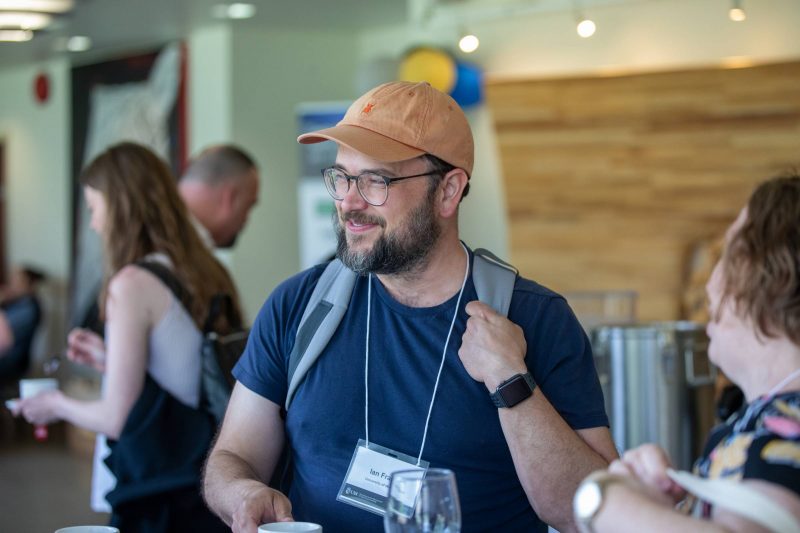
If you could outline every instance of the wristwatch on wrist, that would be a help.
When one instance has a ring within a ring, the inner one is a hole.
[[[605,471],[598,471],[585,478],[579,486],[573,498],[573,508],[576,521],[581,527],[581,530],[590,533],[594,533],[592,522],[602,508],[607,487],[612,484],[620,481],[620,478]]]
[[[499,384],[495,392],[489,395],[497,408],[510,408],[531,396],[536,387],[536,385],[529,371],[523,374],[517,374]]]

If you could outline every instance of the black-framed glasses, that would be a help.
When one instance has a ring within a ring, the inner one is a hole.
[[[369,204],[375,206],[381,206],[387,201],[389,185],[398,181],[436,174],[438,172],[432,171],[415,175],[396,177],[389,177],[372,172],[364,172],[356,176],[348,174],[336,167],[328,167],[321,171],[327,189],[332,198],[338,201],[342,200],[349,191],[351,181],[355,181],[357,189],[361,197]]]

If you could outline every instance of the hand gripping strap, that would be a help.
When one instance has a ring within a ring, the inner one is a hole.
[[[486,249],[479,248],[474,251],[473,272],[473,280],[479,300],[489,305],[496,311],[502,315],[507,316],[518,271],[515,267],[503,261]]]

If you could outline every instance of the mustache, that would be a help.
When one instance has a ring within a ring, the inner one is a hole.
[[[348,212],[343,214],[338,218],[342,224],[348,221],[351,221],[358,224],[374,224],[382,227],[386,227],[386,221],[382,217],[372,216],[358,212]]]

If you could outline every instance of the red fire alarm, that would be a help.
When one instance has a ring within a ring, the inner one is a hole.
[[[46,103],[49,97],[49,84],[50,86],[49,77],[44,73],[40,73],[35,77],[34,84],[34,95],[37,103],[42,104]]]

